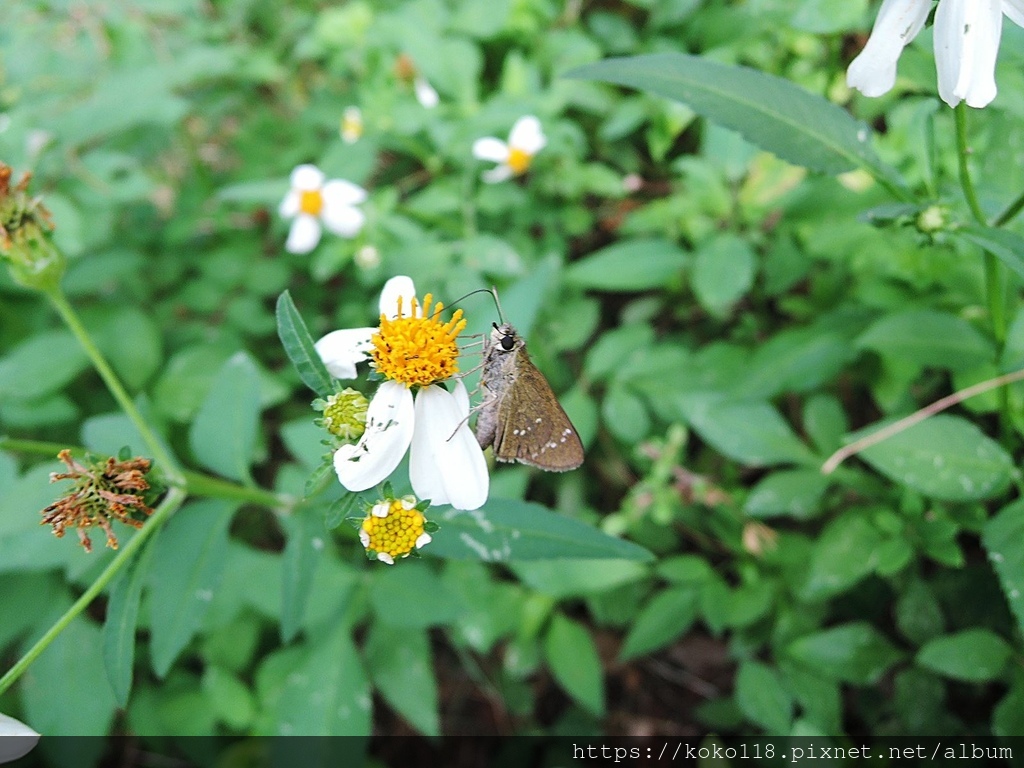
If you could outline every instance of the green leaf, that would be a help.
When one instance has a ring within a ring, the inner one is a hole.
[[[694,292],[700,304],[712,314],[718,316],[726,316],[733,304],[743,297],[753,284],[756,266],[755,256],[749,245],[737,236],[728,234],[716,236],[700,246],[693,265],[691,278]]]
[[[544,640],[544,652],[547,663],[557,681],[573,699],[594,716],[600,717],[604,714],[603,668],[591,635],[584,627],[556,613],[552,618]]]
[[[557,599],[573,596],[584,596],[602,593],[619,586],[640,581],[649,575],[649,569],[646,564],[636,560],[616,559],[612,560],[590,559],[578,560],[546,559],[514,562],[509,566],[522,583],[534,590]]]
[[[142,589],[146,581],[154,547],[150,544],[134,556],[112,586],[103,629],[103,657],[108,680],[118,705],[124,709],[127,704],[132,685],[135,654],[136,629]]]
[[[334,393],[333,380],[315,349],[314,342],[309,333],[306,325],[294,304],[289,291],[285,290],[279,297],[276,306],[276,314],[279,337],[289,358],[295,366],[303,382],[319,396],[325,398]]]
[[[772,398],[785,392],[805,392],[814,391],[833,379],[856,354],[847,340],[837,333],[825,331],[815,328],[803,328],[781,332],[756,348],[749,362],[750,374],[739,383],[734,393],[745,397],[764,399]]]
[[[915,659],[917,664],[949,677],[970,682],[984,682],[996,679],[1000,676],[1011,656],[1011,649],[1005,640],[986,629],[975,628],[934,639],[921,648]]]
[[[696,617],[699,593],[697,587],[691,585],[666,589],[660,592],[648,602],[636,617],[626,637],[619,655],[620,661],[627,661],[666,646],[687,631]]]
[[[829,482],[828,478],[818,471],[810,469],[799,469],[778,471],[766,476],[751,490],[744,504],[744,511],[753,517],[764,518],[785,515],[802,520],[817,516],[821,511],[821,500]]]
[[[869,145],[870,129],[854,119],[842,108],[806,91],[786,80],[745,67],[724,64],[704,58],[673,53],[613,58],[580,67],[567,73],[567,77],[601,80],[653,93],[680,101],[719,124],[737,131],[748,141],[790,162],[830,174],[838,174],[863,165],[893,180],[896,172],[881,163]]]
[[[805,431],[818,450],[824,454],[829,454],[841,447],[843,435],[850,429],[841,403],[833,395],[816,394],[806,402],[803,414],[803,425]]]
[[[274,735],[299,736],[365,736],[371,732],[371,700],[369,684],[358,653],[346,626],[338,626],[334,631],[311,648],[305,650],[302,657],[288,671],[277,702]]]
[[[640,291],[663,287],[673,279],[680,279],[688,258],[687,253],[670,241],[659,239],[634,239],[608,246],[570,265],[565,269],[564,278],[566,283],[584,288],[620,292]]]
[[[1024,279],[1024,237],[1016,233],[1003,229],[978,225],[968,225],[953,230],[952,234],[970,242],[995,256],[1020,277]]]
[[[455,597],[426,563],[407,559],[399,561],[392,568],[377,562],[370,588],[370,602],[378,618],[382,621],[395,626],[406,628],[423,628],[452,622],[458,616],[460,607]]]
[[[799,439],[773,406],[764,401],[739,401],[723,400],[714,396],[688,395],[676,398],[684,415],[701,437],[726,456],[750,466],[764,466],[789,463],[814,463],[813,454]]]
[[[440,736],[440,725],[438,691],[433,669],[429,637],[424,629],[397,628],[375,621],[370,631],[365,645],[366,665],[374,685],[386,702],[408,721],[417,731],[426,736]]]
[[[903,654],[872,626],[865,622],[852,622],[807,635],[793,641],[785,649],[786,656],[828,678],[860,685],[873,685],[893,665],[903,658]]]
[[[857,346],[872,349],[887,357],[907,363],[953,370],[963,370],[995,361],[995,349],[991,342],[965,320],[954,315],[931,310],[910,310],[886,316],[872,324],[856,341]]]
[[[246,481],[250,479],[249,466],[253,458],[258,433],[260,408],[258,371],[250,358],[243,352],[239,352],[228,360],[219,371],[210,388],[189,431],[190,446],[197,459],[206,467],[233,480]]]
[[[296,636],[302,624],[314,575],[322,557],[326,542],[323,524],[318,511],[310,508],[300,508],[284,520],[287,538],[282,560],[282,607],[280,629],[282,640],[286,644]]]
[[[255,716],[256,708],[254,697],[249,688],[237,677],[226,669],[213,665],[207,665],[203,672],[201,685],[202,691],[217,718],[231,728],[237,730],[243,730],[249,727]]]
[[[0,359],[0,401],[11,400],[33,400],[59,391],[88,367],[88,358],[74,337],[68,332],[54,331],[37,334],[15,347]]]
[[[1024,549],[1021,545],[1024,540],[1024,501],[1018,500],[1002,509],[988,521],[983,532],[982,541],[994,569],[999,578],[1004,596],[1018,622],[1018,626],[1024,631]]]
[[[477,559],[494,562],[510,562],[520,560],[570,559],[620,559],[648,561],[653,559],[653,555],[637,544],[610,536],[592,527],[568,517],[557,514],[538,504],[516,500],[491,498],[480,511],[466,512],[452,509],[445,511],[439,521],[441,528],[424,552],[438,556],[459,559]]]
[[[190,503],[179,510],[159,533],[154,544],[153,562],[149,572],[148,591],[150,614],[152,664],[157,676],[164,677],[177,656],[197,632],[208,610],[223,576],[229,540],[228,530],[236,505],[227,501],[211,499]]]
[[[865,515],[849,512],[830,523],[820,535],[815,544],[806,580],[801,591],[801,598],[811,602],[828,598],[843,592],[874,571],[878,560],[877,551],[882,541],[882,536]]]
[[[1002,493],[1013,473],[1013,459],[1000,445],[988,437],[975,424],[958,417],[940,414],[932,417],[862,451],[860,455],[877,470],[894,480],[933,498],[954,501],[967,501],[989,498]],[[855,438],[869,432],[865,430],[850,437]]]
[[[746,661],[740,666],[735,683],[735,694],[738,705],[745,716],[771,734],[783,734],[789,732],[793,713],[793,698],[783,686],[775,669],[753,661]]]
[[[915,580],[904,589],[896,604],[896,623],[901,633],[909,640],[917,645],[922,645],[944,631],[944,621],[940,605],[930,586],[924,580]]]

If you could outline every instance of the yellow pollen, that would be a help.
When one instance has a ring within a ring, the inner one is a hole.
[[[445,305],[438,301],[431,314],[432,295],[428,294],[424,297],[422,312],[417,311],[417,300],[413,298],[413,316],[390,319],[381,314],[379,331],[372,337],[373,349],[371,353],[377,372],[388,379],[410,386],[426,386],[449,378],[458,372],[457,361],[459,350],[455,340],[466,324],[460,308],[447,323],[439,319]],[[398,303],[398,314],[402,311],[401,297]]]
[[[532,155],[521,149],[513,147],[509,149],[509,155],[507,163],[515,175],[519,175],[523,174],[529,169],[532,159]]]
[[[364,519],[361,528],[370,537],[366,549],[388,554],[393,558],[405,557],[415,548],[416,542],[424,532],[425,517],[418,509],[405,509],[401,500],[392,500],[386,517],[377,517],[371,514]]]
[[[315,216],[320,214],[323,207],[323,198],[320,190],[306,190],[300,192],[299,210],[303,213]]]

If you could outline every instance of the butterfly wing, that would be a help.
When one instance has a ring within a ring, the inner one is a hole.
[[[548,471],[569,471],[580,466],[584,459],[583,447],[578,434],[542,373],[531,363],[525,349],[516,351],[520,358],[517,362],[515,377],[497,404],[497,422],[493,441],[495,457],[499,460],[508,462],[516,461]]]

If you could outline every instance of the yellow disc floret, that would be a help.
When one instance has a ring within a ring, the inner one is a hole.
[[[376,553],[377,559],[390,564],[397,558],[408,556],[415,548],[422,547],[432,539],[425,529],[426,519],[421,511],[415,507],[415,499],[410,497],[380,501],[373,506],[360,527],[360,539],[365,549]]]
[[[402,299],[398,303],[398,317],[393,319],[381,314],[379,330],[372,338],[373,348],[371,354],[377,371],[386,378],[411,386],[426,386],[449,378],[458,372],[457,361],[459,350],[455,340],[466,324],[461,309],[456,311],[448,322],[442,322],[440,316],[445,306],[440,301],[431,310],[432,296],[428,293],[424,298],[421,312],[415,297],[412,301],[412,316],[402,317]]]
[[[309,215],[316,216],[320,214],[324,206],[323,195],[319,190],[305,190],[299,192],[299,211]]]
[[[526,172],[530,167],[532,160],[532,155],[524,150],[512,146],[509,151],[509,155],[507,161],[509,167],[515,175],[520,175]]]

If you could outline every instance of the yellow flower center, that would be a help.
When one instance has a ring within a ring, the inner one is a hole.
[[[401,499],[391,500],[386,516],[379,517],[371,513],[364,520],[361,527],[369,537],[369,542],[364,548],[389,555],[393,558],[405,557],[414,549],[417,541],[424,532],[425,516],[416,508],[406,509]]]
[[[417,300],[412,298],[413,316],[390,319],[381,314],[379,331],[372,337],[373,348],[371,352],[377,372],[389,379],[411,386],[426,386],[449,378],[458,372],[457,361],[459,350],[455,340],[466,324],[461,309],[456,310],[449,322],[441,322],[440,315],[444,308],[443,303],[438,302],[431,313],[432,296],[428,293],[424,298],[422,312],[417,311]],[[398,314],[402,312],[401,297],[398,303]]]
[[[509,149],[509,156],[507,162],[514,174],[519,175],[523,174],[529,169],[532,159],[532,155],[521,149],[513,147]]]
[[[320,190],[305,190],[300,192],[299,210],[303,213],[315,216],[320,214],[323,207],[323,198]]]

